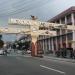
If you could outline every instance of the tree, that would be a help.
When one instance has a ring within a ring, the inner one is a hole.
[[[27,51],[30,47],[30,41],[28,42],[27,40],[25,43],[25,48]]]
[[[0,35],[0,41],[2,39],[2,35]]]
[[[0,48],[2,48],[4,44],[4,41],[2,39],[2,35],[0,35]]]
[[[0,39],[0,48],[2,48],[4,44],[4,41]]]

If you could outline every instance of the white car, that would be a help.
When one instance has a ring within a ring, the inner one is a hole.
[[[2,50],[0,50],[0,55],[4,55],[4,51]]]
[[[30,54],[32,52],[29,50],[27,50],[27,53]]]
[[[19,50],[18,49],[17,53],[20,54],[23,52]]]
[[[7,48],[7,52],[10,53],[11,51],[10,47],[8,50]]]

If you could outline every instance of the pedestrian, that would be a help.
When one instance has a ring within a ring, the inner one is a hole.
[[[73,50],[73,56],[75,60],[75,50]]]
[[[73,53],[73,48],[71,48],[70,51],[70,58],[73,58],[74,54]]]
[[[8,53],[6,48],[5,50],[5,54],[7,57],[7,53]]]

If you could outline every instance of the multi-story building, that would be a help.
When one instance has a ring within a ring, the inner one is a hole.
[[[75,31],[71,30],[60,29],[56,29],[57,33],[57,36],[47,38],[43,40],[40,40],[44,43],[42,44],[43,46],[42,45],[43,50],[47,52],[47,51],[51,50],[55,51],[53,50],[59,50],[61,48],[73,48],[74,51],[75,49],[75,41],[74,43],[75,39]],[[48,21],[48,22],[52,23],[50,22],[55,23],[69,25],[75,25],[75,7],[72,7],[64,11],[56,16],[49,20]],[[44,45],[45,45],[45,46],[44,47]]]

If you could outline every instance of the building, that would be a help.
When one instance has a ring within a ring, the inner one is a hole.
[[[71,30],[60,29],[56,29],[57,33],[57,36],[46,38],[45,38],[42,40],[40,41],[43,42],[42,45],[42,49],[46,52],[51,51],[49,50],[55,51],[56,49],[56,51],[60,49],[61,48],[73,48],[74,51],[75,49],[75,31]],[[49,20],[48,21],[48,22],[52,23],[50,22],[55,23],[69,25],[75,25],[75,7],[74,6],[64,11],[56,16]]]
[[[44,52],[45,53],[49,52],[50,51],[54,51],[54,52],[60,49],[61,48],[71,48],[75,49],[75,45],[74,47],[75,43],[75,31],[71,30],[60,29],[56,29],[57,35],[55,36],[50,36],[52,37],[48,36],[42,36],[40,35],[38,40],[41,48]],[[50,22],[54,23],[63,24],[68,25],[66,24],[70,25],[74,25],[75,23],[75,7],[72,7],[68,9],[58,15],[53,18],[47,21],[49,22],[52,23]],[[33,25],[38,25],[38,24],[42,25],[45,24],[39,21],[26,20],[22,20],[16,19],[18,20],[14,19],[10,19],[9,21],[9,25],[10,23],[13,24],[20,24],[18,25],[24,24],[25,26],[24,27],[28,29],[30,29],[30,27],[33,23]],[[33,26],[32,29],[33,31]],[[27,28],[26,26],[27,24]]]

